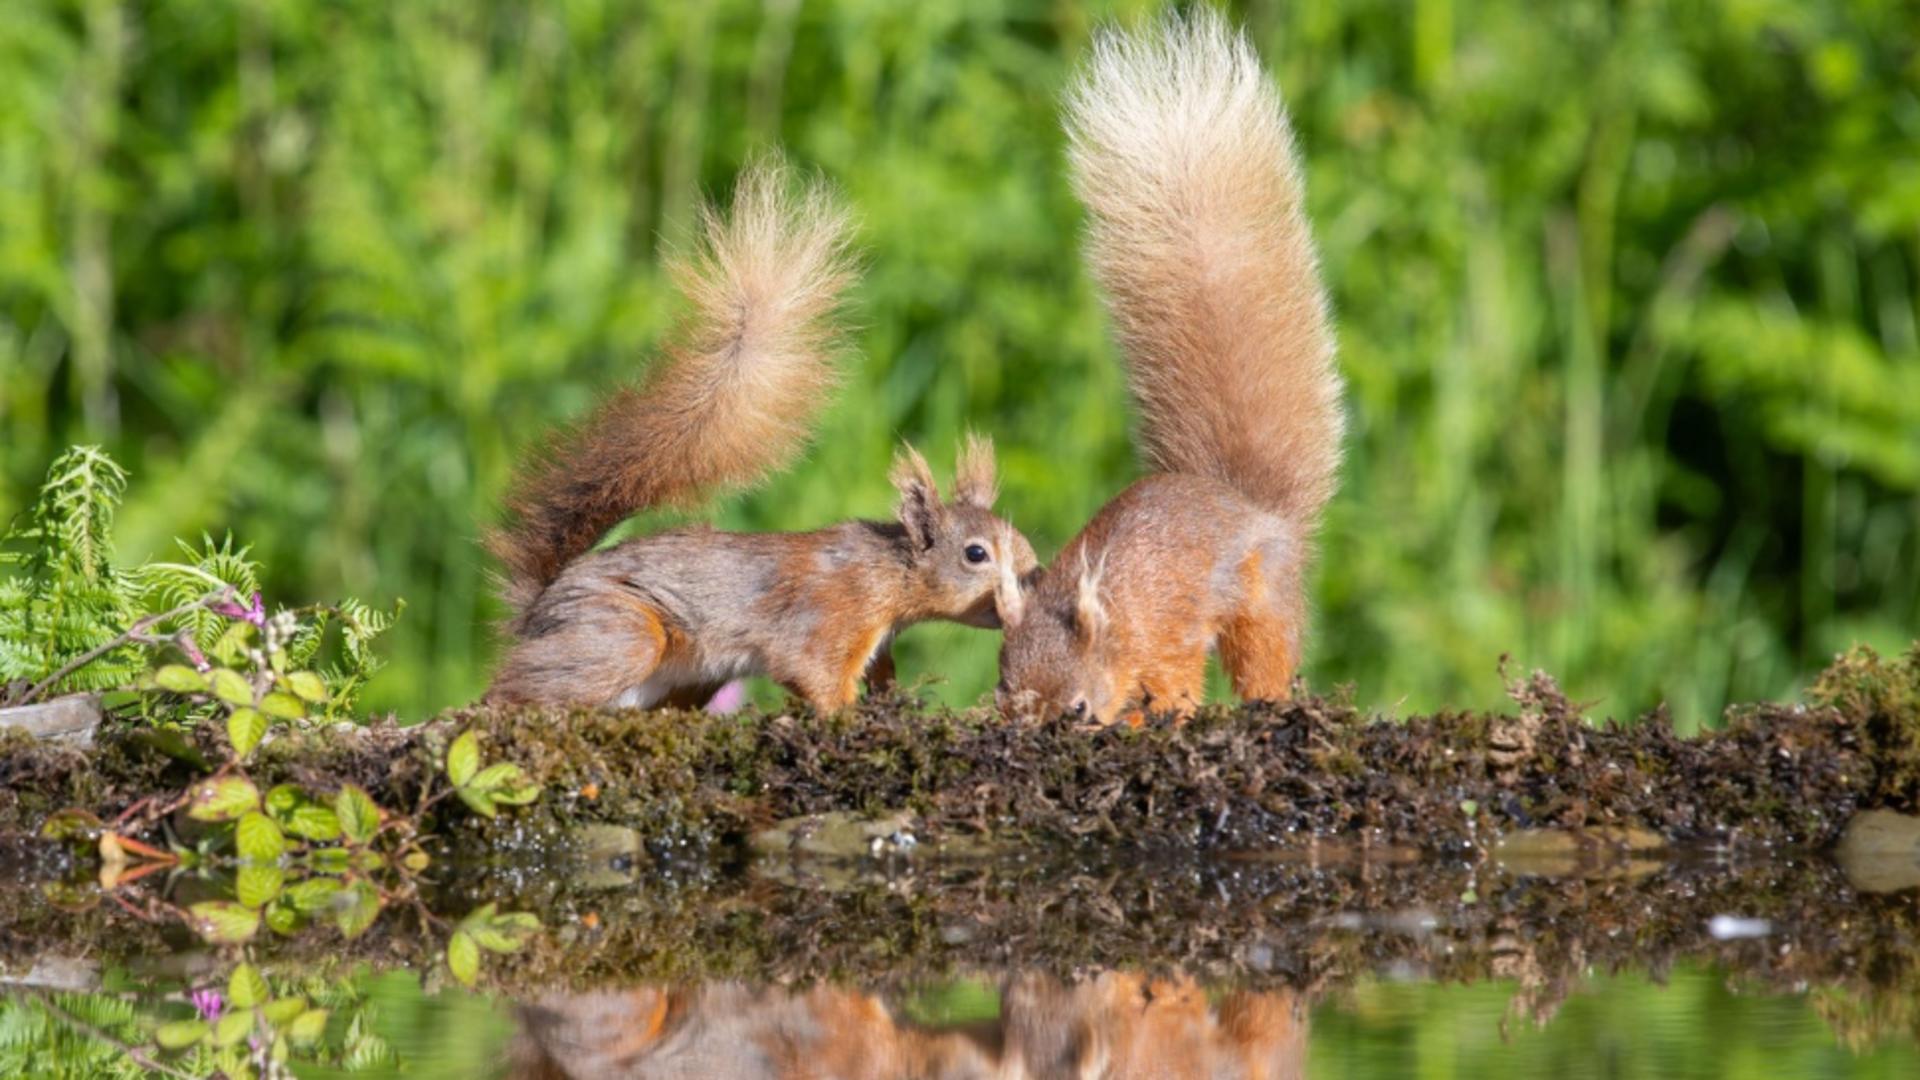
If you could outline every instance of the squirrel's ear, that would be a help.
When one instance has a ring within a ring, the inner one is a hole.
[[[1083,549],[1081,571],[1076,594],[1074,613],[1074,631],[1082,646],[1090,648],[1100,640],[1106,629],[1107,613],[1100,594],[1104,563],[1104,556],[1097,562],[1090,561]]]
[[[930,469],[924,458],[910,445],[903,443],[891,470],[890,479],[899,494],[897,516],[909,535],[922,551],[934,546],[941,509],[939,495]]]
[[[954,498],[956,502],[973,505],[981,509],[991,509],[998,496],[997,471],[992,440],[969,431],[957,458]]]
[[[1001,628],[1008,631],[1015,630],[1024,619],[1025,587],[1019,576],[1014,561],[1010,556],[1016,545],[1012,525],[1002,522],[999,529],[999,544],[1001,552],[998,578],[995,585],[994,599],[996,612]]]

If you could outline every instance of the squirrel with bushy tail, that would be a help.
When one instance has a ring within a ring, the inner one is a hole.
[[[1029,716],[1073,715],[1090,724],[1137,719],[1147,712],[1189,713],[1203,701],[1207,656],[1214,650],[1241,699],[1283,699],[1299,663],[1306,621],[1305,578],[1323,509],[1335,489],[1344,422],[1329,311],[1304,210],[1304,185],[1285,109],[1251,46],[1216,13],[1203,10],[1100,37],[1067,100],[1072,186],[1090,211],[1086,250],[1114,324],[1139,414],[1139,436],[1151,473],[1110,501],[1044,571],[1011,587],[999,604],[1006,626],[998,696],[1003,708]]]
[[[895,521],[852,521],[808,532],[743,534],[701,526],[658,531],[598,552],[592,549],[615,524],[640,511],[691,504],[720,490],[749,486],[790,462],[803,448],[839,374],[834,358],[842,346],[836,315],[853,277],[846,215],[818,184],[792,195],[793,181],[777,163],[763,163],[742,174],[728,215],[706,212],[699,247],[669,267],[690,308],[666,353],[638,386],[617,392],[521,475],[509,499],[509,519],[488,544],[504,566],[511,641],[485,697],[490,703],[697,706],[735,677],[766,674],[821,712],[841,709],[855,701],[861,685],[891,680],[891,639],[908,625],[938,618],[986,628],[1000,625],[995,600],[1036,565],[1030,544],[991,510],[997,493],[992,445],[970,437],[960,455],[951,499],[941,497],[925,459],[903,447],[891,473],[900,498]]]

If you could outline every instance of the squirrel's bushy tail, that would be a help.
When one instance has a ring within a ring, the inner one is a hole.
[[[1066,112],[1074,188],[1091,212],[1087,252],[1108,300],[1141,414],[1141,437],[1149,463],[1158,470],[1214,476],[1311,530],[1335,487],[1344,422],[1327,305],[1305,214],[1303,183],[1285,108],[1249,43],[1204,7],[1183,19],[1171,16],[1134,31],[1108,31],[1096,40],[1089,63],[1069,93]]]
[[[840,344],[835,315],[855,274],[849,250],[849,217],[823,186],[814,183],[795,196],[788,170],[775,160],[751,165],[739,178],[729,214],[703,211],[701,238],[692,251],[669,262],[669,273],[692,307],[676,328],[667,351],[638,385],[617,391],[580,425],[555,437],[547,453],[523,470],[507,499],[508,521],[489,537],[488,547],[505,566],[504,596],[517,618],[564,568],[628,515],[652,507],[688,503],[717,490],[751,485],[789,463],[803,448],[839,374],[834,360]]]

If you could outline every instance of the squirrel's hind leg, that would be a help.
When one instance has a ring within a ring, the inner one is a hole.
[[[551,627],[546,632],[516,640],[502,660],[483,701],[507,704],[581,704],[597,706],[652,705],[653,701],[634,698],[666,659],[670,648],[669,633],[656,610],[618,587],[565,597],[538,621]]]

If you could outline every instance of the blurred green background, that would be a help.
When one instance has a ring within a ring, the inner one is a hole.
[[[714,514],[732,528],[798,528],[889,509],[884,466],[899,436],[931,449],[942,476],[967,424],[999,439],[1007,510],[1047,555],[1137,472],[1117,359],[1076,248],[1081,213],[1065,186],[1056,101],[1098,21],[1142,16],[1154,4],[968,0],[481,3],[474,0],[9,0],[0,36],[0,518],[15,514],[60,446],[98,440],[134,473],[117,540],[123,562],[170,551],[173,537],[231,530],[267,564],[272,600],[409,600],[369,703],[415,713],[468,700],[484,686],[497,610],[476,541],[520,452],[643,364],[677,309],[655,260],[754,149],[775,143],[837,183],[860,213],[869,272],[856,300],[861,356],[804,465]],[[1362,702],[1403,709],[1497,701],[1499,654],[1559,672],[1573,695],[1620,714],[1670,700],[1683,727],[1712,719],[1726,700],[1782,694],[1850,641],[1897,648],[1920,623],[1920,7],[1888,0],[1379,2],[1235,5],[1293,106],[1351,388],[1350,464],[1324,538],[1309,675],[1320,686],[1352,681]],[[903,677],[940,675],[942,696],[969,702],[991,683],[996,635],[924,626],[901,641]]]

